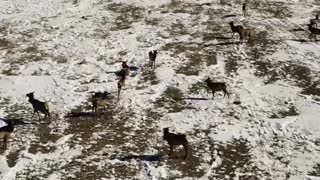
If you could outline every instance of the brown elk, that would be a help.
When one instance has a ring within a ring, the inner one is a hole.
[[[317,27],[318,23],[320,23],[319,15],[316,15],[315,19],[310,19],[310,24],[315,27]]]
[[[241,28],[243,29],[244,28],[240,25],[234,25],[234,22],[233,21],[229,23],[230,27],[232,31],[232,39],[235,33],[241,34],[239,33]]]
[[[104,111],[108,103],[108,101],[107,97],[109,93],[105,91],[105,92],[102,93],[98,92],[100,93],[95,93],[90,100],[92,103],[92,113],[95,114],[97,113],[97,109],[99,106],[104,107]]]
[[[43,119],[43,120],[47,117],[49,118],[49,122],[50,122],[50,118],[49,107],[47,102],[43,102],[38,100],[34,98],[34,92],[32,92],[25,95],[29,98],[29,102],[32,104],[34,111],[32,117],[34,117],[35,113],[37,113],[39,118],[39,121],[41,121],[40,116],[38,111],[39,111],[46,115],[45,116]]]
[[[173,154],[173,149],[174,145],[181,145],[183,146],[185,151],[185,157],[184,155],[185,160],[187,158],[188,150],[188,142],[186,138],[186,135],[182,134],[177,134],[171,133],[169,132],[169,128],[164,128],[163,131],[163,139],[167,141],[170,147],[170,151],[169,156]]]
[[[247,17],[249,15],[248,8],[249,10],[250,0],[245,0],[245,1],[242,6],[242,12],[244,17]]]
[[[249,28],[242,28],[244,27],[240,28],[238,34],[239,32],[240,39],[240,43],[244,43],[243,42],[245,38],[248,39],[249,44],[251,41],[252,43],[253,29]]]
[[[0,121],[2,121],[5,125],[1,127],[0,128],[0,139],[3,139],[3,149],[6,149],[7,147],[7,142],[10,137],[10,136],[14,129],[14,125],[12,121],[10,120],[3,120],[5,119],[1,120],[1,118]]]
[[[317,40],[317,37],[316,36],[319,35],[320,35],[320,29],[315,28],[311,25],[313,24],[309,24],[307,25],[311,33],[311,35],[315,36],[315,39]]]
[[[226,87],[226,83],[224,82],[212,82],[210,78],[207,78],[205,82],[206,82],[208,87],[212,92],[212,99],[214,99],[215,90],[216,91],[222,91],[224,92],[224,96],[226,96],[227,95],[229,99],[229,94]]]
[[[158,52],[155,50],[151,51],[149,53],[149,59],[151,63],[152,68],[155,69],[155,62]]]
[[[122,68],[120,72],[120,76],[122,77],[123,76],[129,76],[130,72],[130,68],[127,64],[126,62],[122,62]]]

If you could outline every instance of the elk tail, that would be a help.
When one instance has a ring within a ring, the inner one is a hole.
[[[46,110],[49,112],[49,106],[48,102],[45,102],[44,105]]]

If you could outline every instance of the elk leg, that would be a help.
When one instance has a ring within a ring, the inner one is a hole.
[[[245,3],[243,3],[242,8],[242,14],[245,18],[246,14],[246,8],[247,8]]]
[[[313,33],[309,34],[308,38],[311,40],[312,40],[312,34]]]
[[[117,85],[118,85],[118,90],[117,94],[118,96],[118,101],[120,97],[121,85],[122,87],[120,80]]]
[[[214,99],[214,96],[215,92],[216,91],[212,90],[212,99]]]
[[[40,122],[41,120],[41,118],[39,112],[37,111],[38,116],[39,120]]]
[[[33,118],[35,114],[36,110],[34,108],[33,114],[31,118]]]
[[[170,149],[169,156],[173,154],[173,145],[170,145]]]
[[[46,111],[44,114],[45,114],[44,119],[43,117],[43,121],[46,119],[47,115]]]
[[[227,90],[225,89],[223,89],[224,95],[225,97],[227,95],[229,99],[229,94]]]
[[[50,123],[51,117],[49,111],[47,111],[47,116],[49,120]]]
[[[244,31],[245,30],[239,32],[239,41],[242,45],[244,39],[244,35],[245,37],[244,33],[245,35]]]
[[[7,136],[5,135],[3,139],[3,149],[6,149],[7,147]]]
[[[183,145],[185,151],[185,155],[184,159],[186,159],[188,154],[188,145],[186,144]]]

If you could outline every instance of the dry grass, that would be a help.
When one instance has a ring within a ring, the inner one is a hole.
[[[113,12],[117,14],[117,18],[116,16],[114,27],[111,29],[114,31],[129,29],[134,22],[138,22],[144,17],[143,15],[145,11],[145,9],[143,8],[131,5],[129,5],[121,3],[112,3],[105,7],[105,9],[106,9]]]
[[[174,87],[168,87],[164,92],[161,98],[157,99],[155,103],[154,103],[156,108],[160,108],[168,112],[169,113],[179,112],[185,109],[189,109],[190,108],[186,102],[185,102],[183,93],[178,89]]]
[[[271,18],[272,17],[280,19],[289,18],[287,17],[292,17],[293,13],[286,3],[284,2],[270,2],[264,1],[266,2],[258,1],[253,1],[252,4],[252,9],[255,11],[260,11],[258,12],[265,14],[269,14]]]

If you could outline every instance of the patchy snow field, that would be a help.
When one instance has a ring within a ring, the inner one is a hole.
[[[241,14],[242,1],[238,0],[214,0],[85,0],[0,0],[0,118],[12,119],[17,125],[6,150],[0,150],[0,179],[8,180],[19,179],[179,179],[218,179],[283,180],[320,179],[320,42],[310,38],[306,25],[320,10],[320,2],[316,0],[251,0],[250,17],[244,18]],[[186,160],[182,159],[184,153],[181,147],[175,148],[173,157],[168,157],[169,147],[162,137],[163,127],[170,127],[171,132],[187,134],[190,147],[190,152]],[[33,90],[37,99],[49,102],[52,119],[51,124],[39,123],[37,117],[32,118],[32,108],[25,95]],[[99,108],[99,115],[93,117],[88,99],[95,90],[112,92],[109,107],[104,111]],[[238,36],[232,39],[229,25],[231,21],[254,29],[253,42],[241,44],[237,43]],[[121,61],[127,61],[133,70],[127,80],[119,102],[116,97],[117,79],[115,72],[120,69]],[[207,77],[227,83],[230,98],[224,98],[221,92],[217,92],[213,101],[204,81]],[[147,53],[153,49],[159,50],[155,71],[151,70]]]

